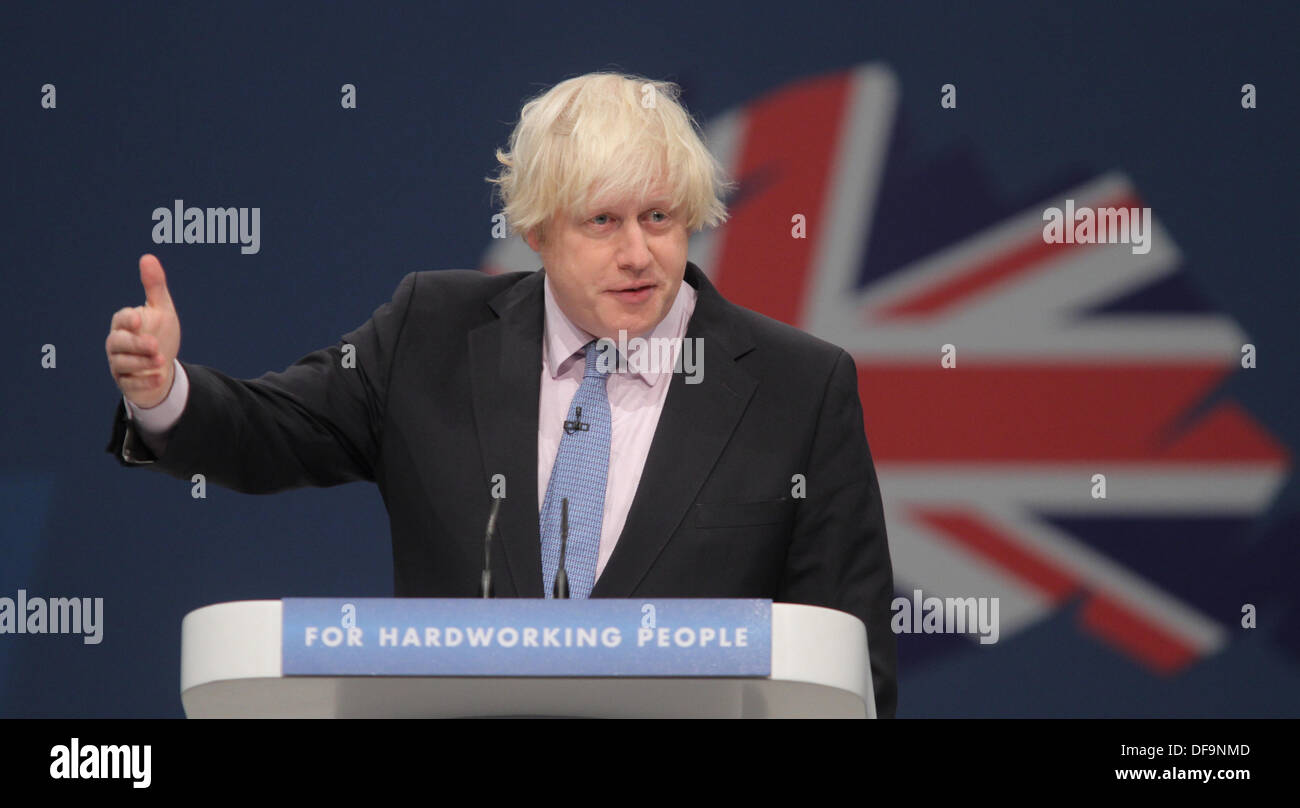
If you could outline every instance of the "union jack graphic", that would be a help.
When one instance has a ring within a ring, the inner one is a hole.
[[[1000,597],[1001,641],[1043,620],[1067,602],[1078,603],[1078,626],[1158,676],[1171,676],[1225,647],[1240,616],[1241,587],[1188,571],[1239,555],[1230,543],[1268,508],[1289,473],[1290,454],[1239,405],[1215,393],[1239,364],[1247,337],[1229,317],[1196,302],[1174,238],[1154,218],[1150,252],[1136,255],[1128,244],[1046,244],[1042,214],[1048,206],[1144,207],[1138,191],[1121,172],[1084,177],[1006,211],[979,194],[978,184],[957,164],[908,172],[896,112],[899,84],[887,67],[871,64],[786,85],[712,121],[706,130],[709,146],[740,185],[728,224],[693,240],[690,255],[728,299],[845,347],[857,362],[867,432],[882,484],[896,583],[903,594]],[[495,244],[483,259],[486,271],[536,270],[536,256],[517,238]],[[806,221],[806,238],[791,237],[795,215]],[[945,344],[955,352],[956,367],[939,365]],[[1097,473],[1105,476],[1106,498],[1092,496]],[[1207,534],[1216,552],[1197,555]]]

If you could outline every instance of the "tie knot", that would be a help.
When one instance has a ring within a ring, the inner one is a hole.
[[[613,345],[607,342],[602,347],[599,340],[593,340],[584,346],[585,360],[584,379],[590,377],[607,377],[612,363],[608,358],[605,362],[598,361],[604,352],[612,349]]]

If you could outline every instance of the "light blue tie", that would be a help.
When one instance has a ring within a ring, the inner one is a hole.
[[[606,387],[608,365],[598,368],[599,353],[594,339],[585,346],[585,368],[582,383],[571,401],[540,516],[542,571],[545,597],[550,598],[560,559],[561,535],[561,500],[568,498],[568,528],[565,562],[570,598],[588,598],[593,587],[598,558],[610,453],[611,416]]]

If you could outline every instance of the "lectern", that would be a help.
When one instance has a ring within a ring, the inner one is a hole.
[[[591,600],[314,598],[231,602],[202,607],[185,616],[182,626],[181,695],[189,718],[502,717],[802,717],[849,718],[875,717],[866,630],[856,617],[826,608],[758,600],[689,599]]]

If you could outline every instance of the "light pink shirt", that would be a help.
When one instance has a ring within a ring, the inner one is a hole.
[[[610,373],[605,384],[611,410],[611,447],[596,577],[600,576],[623,530],[647,457],[672,378],[672,363],[660,361],[657,374],[648,370]],[[572,323],[555,301],[548,276],[545,283],[545,325],[542,356],[538,446],[538,504],[543,505],[570,404],[580,385],[585,367],[579,352],[594,337]],[[696,291],[684,280],[665,318],[644,338],[674,340],[671,361],[675,361],[696,303]]]
[[[638,372],[613,372],[605,382],[611,409],[611,447],[600,544],[596,576],[602,573],[626,522],[670,385],[672,369],[696,303],[696,290],[683,281],[666,317],[648,334],[635,336],[672,341],[671,360]],[[548,276],[544,282],[545,318],[540,375],[537,491],[539,512],[544,500],[570,404],[581,383],[584,365],[578,352],[594,338],[569,320],[555,301]],[[189,381],[179,361],[175,361],[174,383],[166,399],[154,407],[143,410],[126,401],[127,416],[134,421],[144,442],[158,455],[165,446],[166,434],[179,419],[188,397]]]

